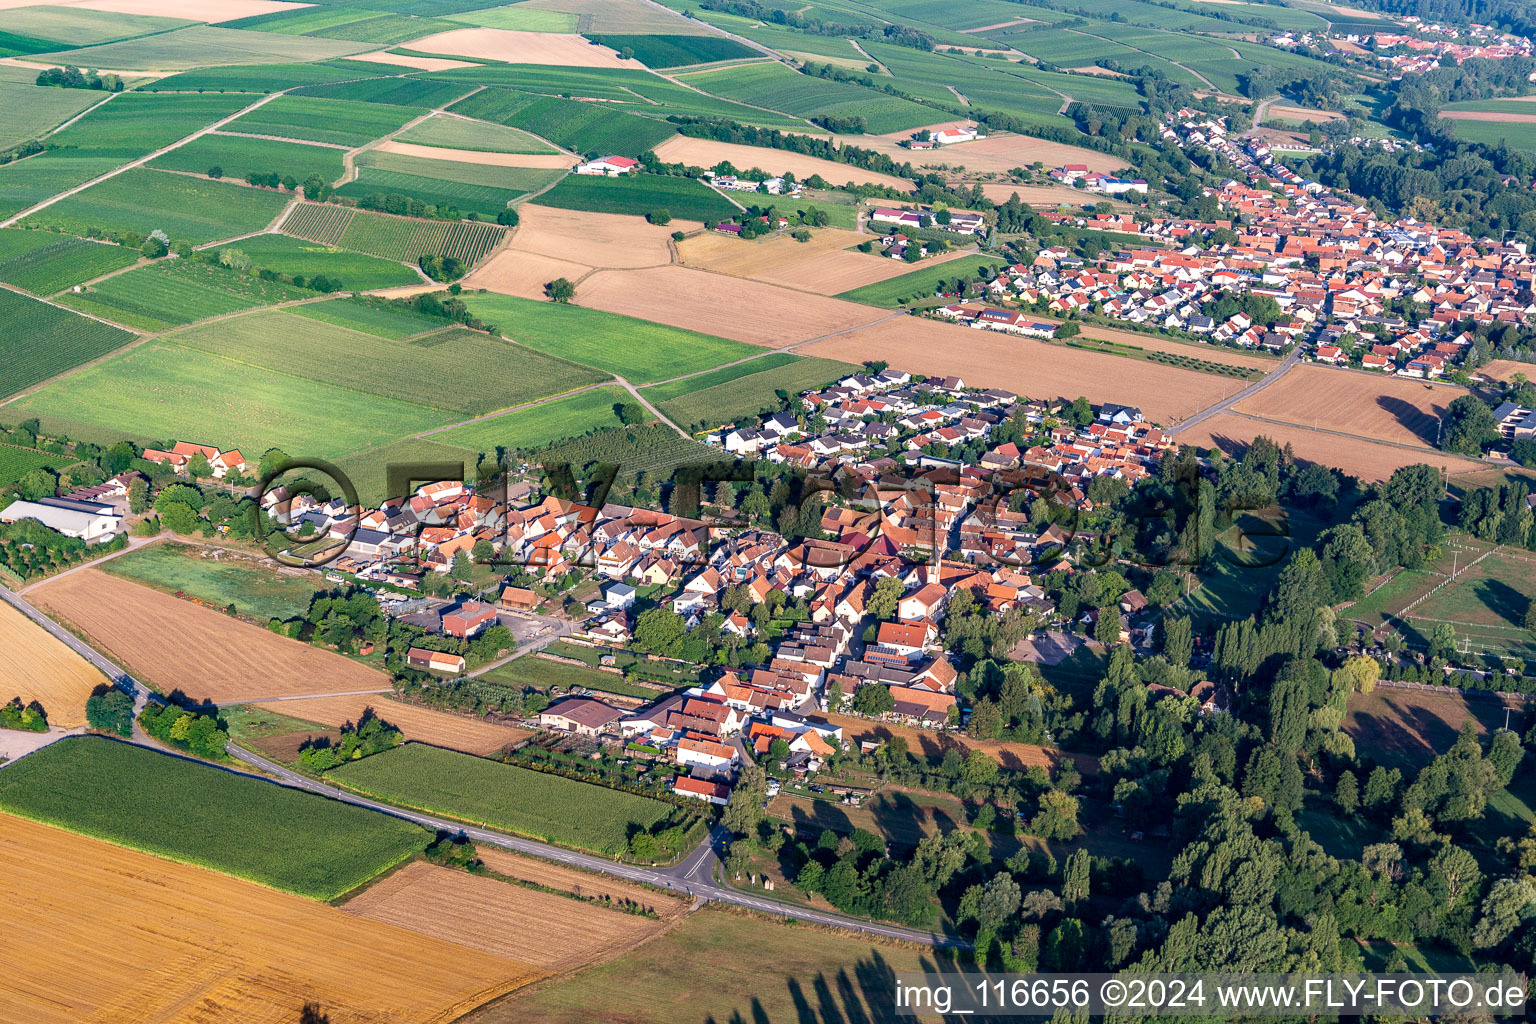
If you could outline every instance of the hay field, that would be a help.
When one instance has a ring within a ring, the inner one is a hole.
[[[857,717],[828,713],[824,718],[844,729],[845,742],[856,744],[866,739],[879,742],[895,737],[904,738],[914,756],[941,758],[951,745],[964,754],[976,748],[1008,768],[1025,768],[1037,766],[1052,768],[1070,758],[1084,775],[1097,774],[1098,760],[1090,755],[1074,753],[1042,746],[1008,741],[984,741],[953,733],[937,734],[930,730],[874,721]]]
[[[1096,171],[1111,172],[1124,166],[1122,161],[1112,155],[1089,149],[1025,136],[999,133],[970,142],[956,144],[925,151],[913,151],[897,144],[912,135],[910,130],[879,135],[834,135],[840,145],[851,145],[884,153],[901,163],[910,162],[915,168],[947,166],[951,169],[964,168],[963,177],[981,174],[1004,174],[1016,167],[1028,167],[1037,160],[1043,162],[1047,169],[1069,163],[1081,163]],[[933,131],[967,122],[948,121],[929,126]]]
[[[421,57],[412,55],[394,54],[387,52],[376,52],[350,56],[349,60],[361,61],[409,68],[431,72],[437,72],[469,67],[480,66],[475,63],[444,58]]]
[[[506,167],[553,169],[565,170],[572,166],[572,158],[561,154],[517,154],[443,148],[396,141],[388,141],[373,147],[372,151],[426,159],[450,161],[460,163]]]
[[[1428,385],[1411,380],[1355,373],[1312,364],[1298,365],[1267,389],[1233,406],[1235,411],[1306,426],[1322,426],[1354,435],[1410,445],[1433,445],[1438,437],[1438,420],[1445,415],[1451,402],[1465,391],[1456,388]]]
[[[304,1003],[315,1001],[333,1024],[443,1024],[540,976],[532,966],[385,924],[348,917],[340,910],[196,867],[174,863],[16,817],[0,816],[0,897],[6,905],[7,970],[0,980],[0,1001],[7,1019],[37,1024],[161,1024],[239,1020],[256,1024],[297,1021]]]
[[[913,187],[911,181],[891,175],[865,170],[852,165],[788,151],[677,135],[656,148],[657,157],[667,163],[681,163],[711,168],[722,161],[728,161],[742,173],[757,166],[774,176],[788,171],[803,181],[818,173],[828,183],[843,184],[850,181],[862,184],[876,184],[907,191]]]
[[[228,701],[320,692],[344,692],[391,689],[388,676],[333,653],[285,638],[208,608],[94,569],[87,569],[38,587],[33,602],[78,629],[131,671],[165,693],[179,689],[195,700]]]
[[[531,731],[391,699],[386,694],[315,697],[262,703],[254,706],[260,709],[331,727],[357,721],[370,706],[377,716],[400,729],[406,739],[481,756],[491,755],[532,735]]]
[[[583,264],[595,268],[629,269],[668,265],[672,260],[668,244],[673,231],[688,231],[701,226],[695,222],[676,220],[665,226],[651,225],[642,218],[617,214],[598,213],[525,204],[519,209],[520,223],[509,245],[510,249]]]
[[[1345,119],[1345,115],[1336,111],[1315,109],[1283,104],[1271,105],[1268,111],[1270,117],[1284,120],[1304,122],[1309,120],[1320,123],[1332,120],[1340,120]]]
[[[673,920],[690,910],[690,902],[640,885],[629,883],[615,877],[593,874],[534,857],[524,856],[502,848],[481,845],[477,853],[489,869],[499,874],[589,897],[606,898],[616,902],[627,900],[656,911],[664,920]]]
[[[1400,446],[1258,419],[1224,412],[1203,422],[1198,427],[1179,433],[1177,441],[1204,449],[1218,448],[1228,455],[1242,454],[1256,436],[1263,435],[1283,446],[1289,443],[1299,460],[1335,467],[1368,483],[1387,479],[1397,468],[1420,463],[1427,464],[1452,474],[1485,468],[1482,462],[1425,447]]]
[[[465,288],[484,288],[494,292],[536,300],[545,300],[544,285],[562,276],[574,282],[593,270],[590,266],[530,253],[505,248],[480,266],[462,282]]]
[[[587,42],[581,35],[480,28],[466,28],[437,33],[411,42],[410,48],[418,51],[520,64],[578,67],[633,67],[632,63],[622,62],[614,50]]]
[[[1079,350],[989,331],[905,316],[797,349],[798,354],[858,363],[879,359],[913,373],[960,376],[969,384],[1003,387],[1032,398],[1087,396],[1092,402],[1111,401],[1139,405],[1151,421],[1166,424],[1177,422],[1244,388],[1246,382],[1108,354]]]
[[[372,885],[342,906],[343,911],[365,919],[399,927],[430,937],[460,943],[489,954],[523,962],[546,971],[557,972],[611,959],[662,930],[664,922],[594,905],[487,877],[417,861]]]
[[[777,348],[866,324],[878,318],[878,312],[859,305],[775,286],[687,268],[670,266],[628,271],[600,271],[580,283],[576,299],[578,304],[766,347]]]
[[[0,661],[0,704],[18,696],[26,703],[36,700],[45,708],[50,725],[72,728],[85,724],[84,704],[96,686],[106,683],[105,677],[92,666],[9,604],[0,603],[0,649],[7,653]]]

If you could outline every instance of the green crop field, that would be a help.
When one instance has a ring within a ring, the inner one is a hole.
[[[550,154],[558,152],[554,147],[526,132],[496,124],[448,115],[438,114],[407,129],[395,137],[399,141],[444,148],[507,153]]]
[[[78,155],[109,157],[125,162],[166,146],[235,112],[254,101],[254,97],[237,95],[174,95],[122,93],[86,114],[73,124],[52,136],[49,141]]]
[[[155,168],[205,174],[212,167],[220,167],[224,177],[241,180],[249,173],[277,173],[303,182],[311,173],[318,173],[327,183],[340,178],[343,172],[343,150],[327,147],[225,135],[209,134],[159,157],[148,165]]]
[[[614,411],[614,403],[633,402],[632,396],[622,389],[614,387],[597,388],[530,408],[460,426],[433,436],[434,440],[478,453],[491,454],[499,447],[513,449],[534,449],[562,440],[621,425]]]
[[[622,675],[549,659],[525,656],[493,669],[480,677],[486,681],[519,688],[532,687],[547,690],[556,686],[568,691],[578,688],[585,688],[645,699],[658,697],[659,691],[625,682]]]
[[[710,464],[720,461],[720,451],[679,435],[669,427],[658,423],[641,427],[613,428],[551,445],[532,454],[531,459],[540,464],[582,466],[595,462],[619,465],[621,477],[632,478],[643,471],[653,479],[669,479],[678,467]]]
[[[243,66],[232,66],[185,72],[145,83],[137,88],[137,92],[239,92],[259,94],[310,85],[349,80],[358,77],[357,72],[326,64],[260,64]]]
[[[182,593],[219,608],[234,605],[239,613],[261,619],[289,619],[307,613],[312,597],[322,589],[317,575],[280,575],[268,569],[225,559],[204,558],[202,548],[168,542],[148,546],[103,563],[102,568],[109,573],[173,594]]]
[[[759,51],[730,39],[718,36],[692,35],[603,35],[593,33],[588,37],[616,51],[632,50],[635,58],[649,67],[662,69],[762,56]]]
[[[38,59],[94,68],[161,70],[169,71],[230,65],[266,64],[275,61],[314,61],[356,53],[376,48],[373,44],[227,29],[210,26],[196,25],[174,31],[75,50],[44,55]]]
[[[701,89],[729,99],[750,103],[806,118],[825,116],[865,118],[867,131],[876,134],[916,128],[942,120],[948,115],[942,111],[856,85],[803,75],[776,63],[756,64],[686,75],[682,80]]]
[[[740,211],[722,196],[694,179],[657,175],[637,174],[612,178],[589,175],[571,175],[533,201],[539,205],[604,213],[643,215],[658,209],[667,209],[674,218],[698,221],[728,219]]]
[[[265,228],[286,205],[287,197],[277,192],[141,168],[136,168],[106,180],[34,214],[24,222],[84,236],[92,229],[146,235],[155,230],[163,230],[173,242],[201,243]]]
[[[456,415],[418,404],[376,396],[233,361],[186,347],[158,342],[140,347],[43,388],[18,403],[16,412],[43,418],[45,429],[56,426],[72,436],[86,436],[78,427],[88,428],[93,436],[156,438],[217,435],[222,445],[258,453],[277,446],[295,455],[333,459],[398,437],[450,423]]]
[[[452,478],[461,471],[473,474],[475,467],[474,453],[429,439],[406,438],[336,460],[336,465],[352,481],[361,502],[373,508],[390,497],[401,497],[390,492],[389,467],[393,465],[432,463],[457,468],[443,475]]]
[[[291,307],[288,312],[380,337],[397,340],[442,328],[445,321],[406,310],[387,306],[376,300],[355,297],[335,299]]]
[[[339,283],[345,290],[365,290],[421,283],[418,274],[400,263],[279,234],[266,234],[243,239],[229,246],[250,255],[252,270],[269,269],[280,274],[310,278],[321,274]]]
[[[967,259],[929,265],[892,279],[844,292],[835,297],[877,306],[892,307],[902,304],[902,300],[917,300],[933,295],[940,280],[952,280],[963,273],[975,274],[983,267],[996,268],[1005,265],[1003,261],[979,256],[975,261]]]
[[[69,457],[8,444],[0,443],[0,487],[7,486],[19,480],[32,470],[41,468],[60,469],[74,461]]]
[[[419,108],[300,96],[281,96],[225,126],[226,131],[304,140],[356,147],[391,133],[425,111]]]
[[[63,191],[84,183],[120,165],[123,161],[110,158],[67,155],[69,151],[62,153],[48,152],[0,167],[0,216],[10,216]]]
[[[450,109],[455,113],[525,130],[578,153],[599,151],[605,154],[636,157],[675,134],[675,129],[663,121],[635,115],[611,104],[584,102],[552,96],[540,96],[499,88],[488,88],[454,104]],[[634,100],[633,95],[611,86],[617,99]],[[662,108],[643,108],[662,116],[668,112]],[[595,91],[581,88],[575,95],[588,95]]]
[[[363,169],[397,172],[401,174],[506,190],[524,191],[542,187],[563,172],[554,169],[510,167],[473,163],[444,158],[421,157],[389,152],[366,151],[358,155],[357,165]]]
[[[433,108],[443,106],[471,91],[472,87],[464,84],[417,78],[379,77],[365,80],[308,86],[297,91],[299,96],[368,102],[415,108]]]
[[[0,776],[0,809],[95,838],[254,881],[270,887],[321,900],[334,899],[423,849],[432,836],[423,829],[397,818],[121,742],[95,737],[68,737],[8,767]]]
[[[510,187],[497,187],[418,175],[369,166],[361,168],[357,179],[336,189],[338,195],[358,199],[373,195],[404,195],[420,201],[440,211],[457,210],[463,213],[477,213],[493,219],[505,211],[514,200],[551,182],[565,172],[549,169],[496,168]]]
[[[472,265],[490,252],[504,237],[506,229],[497,225],[470,221],[458,222],[414,219],[356,210],[333,205],[301,203],[282,224],[282,231],[286,234],[327,245],[338,246],[400,262],[417,262],[422,255],[433,254],[453,257]]]
[[[560,11],[537,9],[519,3],[510,5],[452,15],[448,20],[471,26],[516,31],[576,33],[580,20],[578,15]]]
[[[61,237],[47,232],[8,231],[0,232],[2,236],[22,235],[30,246],[26,251],[8,256],[3,252],[3,239],[0,239],[0,280],[38,295],[50,295],[63,289],[132,264],[140,258],[141,252],[114,245],[92,242],[70,236]]]
[[[630,827],[649,828],[667,819],[676,809],[662,801],[412,742],[396,749],[344,765],[330,774],[332,780],[383,800],[538,839],[615,855],[625,851]]]
[[[135,337],[131,333],[6,289],[0,289],[0,324],[6,324],[6,330],[0,333],[0,397],[11,395],[81,364],[100,357],[120,347]]]
[[[286,233],[302,239],[333,246],[339,242],[354,216],[355,210],[340,206],[306,202],[300,204],[292,210],[282,223],[282,230]]]
[[[135,14],[112,13],[68,7],[28,6],[8,10],[5,20],[6,33],[52,41],[60,45],[83,47],[131,37],[167,31],[193,24],[191,20]]]
[[[384,339],[281,311],[265,311],[175,333],[166,340],[244,364],[268,369],[353,391],[473,415],[521,404],[601,380],[602,374],[481,333],[454,327],[408,342]]]
[[[624,377],[633,384],[641,384],[708,369],[762,352],[761,348],[698,333],[573,305],[543,302],[493,293],[467,294],[462,297],[473,314],[496,325],[503,334],[533,349],[590,366]]]
[[[1536,153],[1536,122],[1501,122],[1464,119],[1454,119],[1449,122],[1454,126],[1454,134],[1459,139],[1495,147],[1503,146],[1528,153]]]
[[[83,292],[61,295],[60,302],[75,309],[144,331],[156,332],[210,317],[309,296],[314,293],[282,283],[263,281],[253,273],[248,274],[200,261],[178,259],[161,261],[105,280]]]
[[[830,360],[801,358],[779,366],[766,367],[728,381],[712,383],[660,404],[661,411],[679,425],[708,428],[738,421],[764,411],[777,411],[779,404],[775,392],[782,389],[792,395],[813,387],[818,387],[859,370],[857,366]],[[757,365],[754,361],[732,369],[750,369]],[[712,375],[705,375],[698,380],[707,381]]]
[[[0,120],[0,149],[6,149],[39,135],[74,116],[88,107],[102,100],[103,94],[88,90],[41,87],[24,83],[0,81],[0,109],[6,112]]]

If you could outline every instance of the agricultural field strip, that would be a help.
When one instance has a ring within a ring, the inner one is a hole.
[[[124,172],[147,164],[151,161],[196,139],[208,134],[266,104],[284,93],[276,92],[264,96],[253,103],[164,147],[122,165],[108,172],[58,194],[19,212],[0,222],[0,228],[8,227],[56,203]]]

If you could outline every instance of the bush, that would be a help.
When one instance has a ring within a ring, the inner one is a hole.
[[[45,732],[49,729],[44,708],[36,700],[24,705],[19,697],[13,697],[9,703],[0,709],[0,729],[7,729],[34,732]]]
[[[131,736],[133,715],[133,699],[118,689],[111,689],[104,694],[94,695],[86,701],[86,713],[87,723],[91,728],[127,737]]]
[[[212,179],[219,179],[223,177],[223,168],[218,165],[213,165],[207,171],[207,176]]]
[[[672,218],[669,210],[665,208],[656,208],[646,215],[647,221],[654,225],[665,225],[670,223]]]

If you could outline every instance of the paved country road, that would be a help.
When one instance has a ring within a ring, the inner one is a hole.
[[[1293,368],[1301,360],[1301,345],[1295,345],[1276,368],[1246,388],[1199,412],[1168,429],[1166,434],[1173,436],[1192,428],[1209,419],[1226,411],[1238,403],[1258,393],[1276,382]]]
[[[757,911],[867,934],[946,947],[969,947],[963,940],[928,931],[852,919],[737,891],[714,882],[718,860],[727,832],[717,827],[679,864],[669,868],[649,868],[618,863],[599,857],[403,809],[324,784],[231,743],[227,754],[264,774],[250,776],[408,820],[434,830],[463,834],[471,840],[606,875],[656,886],[700,899],[749,908]],[[7,588],[0,585],[0,599],[12,605],[103,672],[111,681],[134,696],[136,708],[159,697],[141,682]],[[137,737],[135,741],[154,748],[145,738]]]

